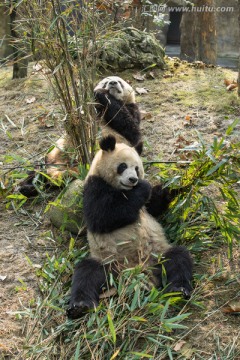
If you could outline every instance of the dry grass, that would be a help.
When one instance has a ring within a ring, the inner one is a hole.
[[[228,246],[221,241],[221,234],[212,227],[211,219],[205,214],[206,221],[201,221],[200,241],[189,239],[188,244],[194,254],[195,270],[195,290],[191,301],[184,304],[174,297],[162,323],[161,317],[167,303],[160,293],[151,293],[143,286],[148,280],[138,270],[125,274],[126,286],[123,291],[116,285],[119,296],[104,300],[97,313],[90,314],[75,323],[66,320],[64,311],[69,290],[71,274],[75,261],[86,254],[86,249],[82,249],[78,238],[74,247],[69,246],[69,235],[64,236],[60,233],[53,235],[49,232],[50,226],[46,217],[43,213],[45,205],[41,202],[26,205],[18,211],[7,210],[2,202],[1,221],[2,248],[6,250],[9,245],[9,258],[4,250],[1,276],[8,268],[8,278],[12,285],[3,281],[4,293],[2,301],[6,306],[10,303],[13,310],[22,309],[17,315],[6,314],[6,308],[1,308],[4,321],[1,349],[5,358],[44,359],[55,359],[78,358],[79,353],[87,359],[110,359],[112,355],[119,359],[135,360],[140,358],[165,359],[183,359],[209,359],[234,360],[240,358],[239,349],[239,326],[238,315],[223,313],[222,308],[231,301],[239,301],[239,245],[233,242],[233,259],[228,261]],[[210,119],[213,115],[219,120],[220,114],[213,109],[214,99],[209,99],[205,109],[201,109],[200,94],[213,76],[212,87],[220,84],[225,72],[219,70],[205,71],[192,69],[186,70],[184,64],[184,71],[189,72],[189,77],[185,75],[167,79],[162,78],[163,73],[157,70],[155,79],[143,83],[152,91],[144,97],[138,97],[138,101],[142,107],[152,113],[152,117],[142,122],[144,140],[150,145],[145,148],[145,157],[158,160],[161,150],[162,160],[174,159],[180,160],[179,141],[185,146],[184,139],[176,142],[179,134],[191,143],[198,138],[195,133],[196,129],[201,132],[206,143],[211,143],[216,133],[218,139],[223,135],[230,122],[236,119],[240,111],[233,106],[230,114],[224,110],[226,104],[231,106],[231,97],[236,101],[235,93],[222,92],[220,125],[211,128]],[[52,93],[42,79],[37,82],[40,74],[33,74],[28,81],[13,82],[5,79],[0,95],[3,100],[0,106],[3,114],[7,113],[16,126],[12,126],[5,117],[0,117],[8,132],[1,131],[1,143],[9,152],[0,154],[4,167],[19,163],[18,154],[23,162],[22,169],[24,173],[24,160],[49,147],[53,138],[63,131],[62,116],[60,109],[52,101]],[[179,90],[191,93],[194,88],[195,99],[190,108],[176,101],[174,94]],[[48,122],[52,127],[42,126],[38,120],[43,108],[49,113],[56,112],[55,121]],[[165,167],[154,168],[154,177],[167,179],[168,175],[184,169],[176,167],[169,170]],[[192,313],[189,317],[180,322],[181,318],[174,319],[174,324],[188,326],[188,329],[175,329],[169,333],[166,326],[177,315]],[[194,120],[192,126],[186,128],[183,123],[186,113],[190,113]],[[3,178],[9,191],[12,185],[10,172]],[[237,127],[227,139],[233,143],[237,142]],[[23,273],[28,268],[25,253],[34,262],[28,273]],[[36,98],[36,102],[27,105],[25,101],[32,93]],[[195,76],[201,71],[201,81],[195,82]],[[129,72],[120,75],[125,79],[131,77]],[[23,116],[25,120],[24,133],[21,132]],[[185,231],[189,229],[183,221],[181,229]],[[4,68],[4,75],[11,73],[11,69]],[[152,171],[147,167],[148,177],[152,177]],[[23,279],[27,289],[18,280]],[[210,75],[218,71],[218,77]],[[180,350],[174,350],[177,343]],[[199,99],[199,104],[195,105],[195,100]],[[23,287],[17,292],[16,287]],[[212,91],[209,96],[215,96]],[[209,226],[209,231],[203,232]],[[34,275],[37,269],[38,277]]]

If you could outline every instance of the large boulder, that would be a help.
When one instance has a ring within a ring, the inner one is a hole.
[[[82,201],[83,181],[78,179],[76,179],[69,184],[58,196],[55,201],[51,205],[49,212],[49,217],[53,225],[63,230],[67,230],[74,234],[78,234],[82,232],[85,227],[83,219]]]
[[[135,68],[140,68],[142,69],[154,65],[163,69],[165,52],[158,41],[153,34],[147,33],[134,28],[125,28],[115,34],[116,35],[108,39],[102,44],[99,56],[100,62],[99,66],[108,67],[115,70],[121,70]]]

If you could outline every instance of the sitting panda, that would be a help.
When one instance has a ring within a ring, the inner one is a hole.
[[[139,125],[141,116],[137,105],[135,102],[135,94],[133,88],[125,81],[119,77],[115,76],[109,76],[100,81],[95,87],[94,92],[96,103],[95,105],[98,119],[100,119],[100,126],[104,136],[111,134],[115,136],[118,142],[123,142],[129,145],[138,147],[138,152],[142,151],[142,147],[141,134]],[[78,174],[78,165],[74,156],[73,146],[69,137],[65,135],[56,141],[55,147],[45,156],[46,174],[55,180],[61,179],[66,174],[73,176]],[[17,190],[27,197],[36,196],[38,192],[33,183],[34,177],[32,171],[27,178],[19,184]],[[47,181],[44,176],[42,181]]]
[[[151,208],[156,215],[157,202],[159,205],[159,216],[162,212],[161,199],[162,193],[157,186],[152,189],[151,185],[144,179],[144,172],[142,162],[136,150],[123,143],[116,143],[116,139],[112,136],[108,136],[100,141],[100,148],[93,161],[84,185],[83,198],[84,215],[87,227],[88,239],[90,250],[90,257],[77,264],[73,277],[69,307],[67,313],[69,318],[78,318],[87,310],[97,306],[99,302],[99,296],[103,287],[107,280],[107,273],[111,270],[113,274],[127,267],[133,267],[139,264],[152,268],[153,281],[158,288],[163,287],[162,276],[162,263],[158,263],[158,256],[162,256],[168,284],[167,291],[172,292],[181,291],[186,298],[190,296],[192,275],[192,262],[189,252],[183,246],[173,246],[168,243],[162,227],[152,215]]]

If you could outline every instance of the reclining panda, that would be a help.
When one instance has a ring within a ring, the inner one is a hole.
[[[97,118],[100,119],[100,126],[103,136],[111,134],[115,136],[118,142],[123,142],[131,146],[138,147],[138,152],[142,151],[142,145],[140,127],[140,112],[135,101],[135,94],[133,88],[125,81],[119,77],[115,76],[109,76],[100,81],[95,88],[94,92],[96,103]],[[73,145],[67,134],[56,141],[55,147],[45,156],[46,170],[47,175],[54,179],[62,178],[66,174],[71,175],[78,174],[78,165],[74,156]],[[27,197],[35,196],[39,193],[34,186],[35,172],[31,172],[27,178],[19,184],[18,190]]]
[[[107,274],[110,270],[115,273],[122,269],[142,264],[146,267],[151,267],[155,285],[159,288],[163,287],[162,276],[162,265],[165,269],[168,283],[167,292],[181,291],[185,297],[190,297],[192,273],[192,262],[189,252],[183,246],[173,246],[169,244],[160,225],[151,214],[153,208],[154,215],[160,215],[166,204],[161,204],[162,194],[161,187],[156,186],[152,188],[150,184],[144,179],[144,172],[141,160],[134,148],[122,143],[116,143],[116,139],[112,136],[108,136],[100,141],[100,148],[93,161],[86,179],[83,194],[83,202],[84,214],[88,232],[88,239],[91,257],[83,260],[76,267],[73,278],[69,308],[67,312],[70,318],[76,318],[82,315],[86,310],[96,307],[99,302],[99,296],[103,287],[107,280]],[[164,260],[163,265],[157,261],[160,254]],[[157,204],[159,209],[157,214]]]

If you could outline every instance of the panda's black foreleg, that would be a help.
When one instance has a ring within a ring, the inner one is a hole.
[[[162,215],[167,211],[170,204],[178,195],[183,193],[187,191],[188,189],[187,187],[183,187],[178,189],[171,189],[167,187],[165,188],[160,184],[159,184],[152,187],[152,191],[151,196],[147,203],[146,204],[146,208],[149,214],[150,214],[155,217],[158,217]]]
[[[99,295],[103,286],[106,282],[106,269],[101,263],[94,259],[89,258],[83,260],[77,264],[73,275],[70,300],[69,305],[67,312],[67,316],[72,319],[75,319],[80,317],[88,310],[98,306],[99,300]]]
[[[193,265],[192,260],[190,254],[186,248],[182,246],[172,246],[168,251],[163,254],[163,259],[162,263],[155,266],[153,270],[153,274],[157,282],[157,286],[162,289],[165,285],[165,280],[167,284],[166,289],[167,292],[181,292],[184,298],[189,299],[192,288],[191,282],[192,280],[192,271]]]
[[[127,139],[132,146],[137,146],[137,151],[142,151],[141,138],[141,132],[139,127],[140,117],[140,113],[136,104],[126,104],[122,101],[117,99],[104,89],[100,89],[95,92],[95,97],[100,105],[97,105],[97,109],[98,113],[103,115],[104,120],[105,124],[121,135],[126,139]],[[102,105],[102,111],[100,109]]]

